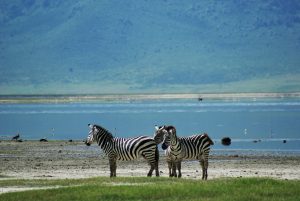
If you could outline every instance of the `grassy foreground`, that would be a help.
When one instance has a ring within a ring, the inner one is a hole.
[[[33,190],[21,192],[7,193],[0,195],[0,200],[10,201],[11,200],[28,200],[32,201],[37,200],[58,200],[62,201],[66,200],[70,200],[74,201],[78,200],[82,201],[89,200],[143,200],[178,200],[182,201],[187,200],[274,200],[299,200],[300,194],[300,180],[287,181],[262,178],[243,178],[217,179],[205,181],[181,179],[157,178],[123,178],[111,178],[97,177],[99,178],[68,180],[0,180],[0,188],[12,186],[25,187],[50,187],[59,187],[54,189]]]

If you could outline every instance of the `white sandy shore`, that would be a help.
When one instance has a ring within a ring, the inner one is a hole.
[[[212,100],[219,99],[226,100],[249,99],[272,98],[300,98],[300,92],[290,92],[288,93],[174,93],[152,94],[116,94],[82,95],[6,95],[0,95],[0,103],[43,103],[45,102],[50,103],[73,102],[86,102],[117,101],[156,100],[171,99],[175,100],[184,99]]]
[[[83,178],[99,176],[109,176],[109,169],[107,157],[102,152],[100,148],[96,145],[89,147],[85,146],[82,142],[70,142],[56,141],[43,143],[36,141],[26,141],[21,143],[9,141],[2,141],[0,144],[0,163],[1,161],[0,171],[1,179],[14,178]],[[300,179],[300,156],[288,157],[262,156],[224,156],[214,154],[209,161],[209,178],[230,177],[245,177],[249,176],[268,177],[272,177],[282,179]],[[134,161],[118,161],[117,176],[145,176],[149,168],[146,162],[142,159]],[[182,166],[183,178],[200,178],[201,174],[201,169],[198,161],[184,161]],[[161,176],[168,176],[168,172],[163,151],[160,154],[160,167]]]
[[[0,179],[58,179],[85,178],[103,176],[109,176],[109,170],[108,159],[102,152],[98,146],[94,145],[90,147],[85,146],[82,142],[69,142],[57,141],[44,143],[36,141],[26,141],[21,143],[8,141],[2,141],[0,144]],[[300,179],[300,156],[287,157],[263,156],[222,156],[222,154],[215,154],[209,159],[208,179],[227,177],[269,177],[279,179]],[[124,177],[139,176],[143,177],[147,174],[149,167],[143,159],[133,161],[118,161],[117,176]],[[201,169],[198,161],[184,161],[182,165],[182,178],[201,179]],[[168,177],[168,172],[163,151],[160,154],[160,162],[159,167],[161,176]],[[9,188],[1,188],[0,193],[21,190],[17,187]]]

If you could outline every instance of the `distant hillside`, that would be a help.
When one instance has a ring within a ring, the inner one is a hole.
[[[237,0],[219,1],[177,0],[130,1],[106,0],[39,0],[0,0],[0,94],[6,94],[117,93],[202,92],[289,92],[300,91],[300,0],[241,1]]]

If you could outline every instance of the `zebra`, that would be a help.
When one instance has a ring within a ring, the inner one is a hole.
[[[171,159],[170,154],[167,150],[168,146],[169,148],[170,141],[169,136],[165,135],[169,132],[166,130],[167,126],[155,126],[156,131],[154,135],[154,140],[159,144],[164,141],[164,142],[162,145],[162,149],[165,150],[167,165],[168,163],[169,177],[177,176],[176,173],[176,168],[175,164]],[[179,174],[179,177],[181,177],[181,174]]]
[[[110,166],[110,177],[116,177],[116,172],[117,166],[116,161],[121,160],[125,161],[137,159],[139,156],[143,156],[147,160],[151,167],[147,175],[149,177],[151,177],[154,169],[155,169],[156,176],[159,176],[158,166],[159,154],[158,150],[157,145],[153,138],[145,136],[141,136],[132,138],[120,138],[114,137],[108,130],[98,125],[87,124],[91,129],[87,138],[84,144],[90,146],[95,140],[108,157]]]
[[[170,177],[174,176],[177,177],[176,168],[178,171],[178,177],[182,177],[181,170],[181,163],[183,159],[195,159],[199,160],[202,168],[202,179],[207,181],[208,158],[209,156],[210,146],[214,144],[210,137],[206,133],[199,135],[195,135],[187,137],[177,137],[176,130],[174,126],[162,126],[156,133],[157,135],[161,135],[164,133],[164,138],[162,148],[166,150],[166,154],[169,171],[169,175]],[[163,132],[162,130],[163,128],[166,132]]]
[[[168,132],[165,130],[165,126],[159,126],[155,125],[155,131],[153,139],[154,139],[157,144],[159,144],[163,142],[164,138],[164,135]]]
[[[154,139],[158,145],[164,141],[166,142],[162,144],[162,149],[165,150],[168,148],[169,144],[167,143],[170,141],[164,138],[167,138],[166,135],[168,133],[166,129],[165,130],[166,126],[159,126],[155,125],[155,128],[156,130],[154,134]],[[173,174],[173,164],[171,160],[171,157],[169,157],[167,151],[165,151],[167,163],[168,164],[169,176],[170,177],[174,177],[172,176],[176,174],[176,170]],[[175,170],[177,168],[175,167],[174,167]]]

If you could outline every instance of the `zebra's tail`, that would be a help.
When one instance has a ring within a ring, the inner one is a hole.
[[[209,141],[210,145],[214,145],[214,143],[210,137],[209,137],[207,133],[204,133],[204,136],[207,137],[208,141]]]

